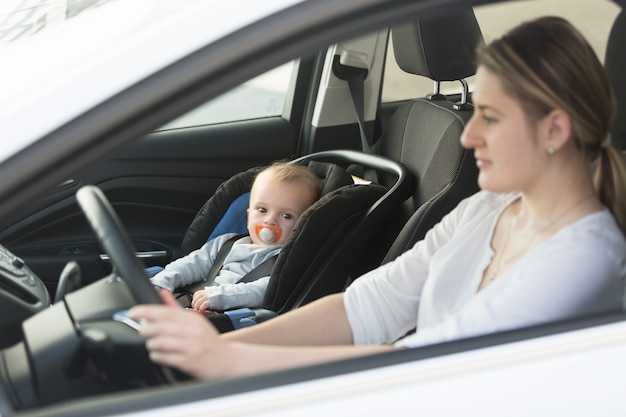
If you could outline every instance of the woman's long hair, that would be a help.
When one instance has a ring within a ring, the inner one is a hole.
[[[556,108],[561,108],[569,114],[572,127],[572,140],[583,151],[590,162],[597,161],[598,165],[594,175],[594,184],[600,201],[611,211],[622,231],[626,234],[626,175],[619,151],[611,145],[608,136],[609,124],[615,108],[615,102],[607,74],[592,48],[579,31],[567,21],[558,17],[544,17],[523,24],[486,46],[479,47],[477,57],[478,63],[499,76],[507,93],[518,99],[531,120],[538,120]]]

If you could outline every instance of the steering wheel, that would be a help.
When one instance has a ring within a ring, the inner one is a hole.
[[[163,304],[162,300],[149,281],[143,265],[136,257],[134,248],[119,218],[104,194],[97,186],[87,185],[78,190],[76,196],[80,206],[103,248],[109,255],[115,271],[126,283],[138,304]],[[183,373],[154,363],[155,368],[159,370],[162,377],[167,383],[174,383],[190,378]]]
[[[119,218],[101,190],[97,186],[87,185],[78,190],[76,196],[80,206],[103,248],[109,255],[114,269],[126,283],[138,304],[163,304],[162,300],[149,281],[143,265],[135,256],[135,251]]]

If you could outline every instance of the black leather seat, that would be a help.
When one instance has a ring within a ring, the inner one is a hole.
[[[395,240],[382,262],[392,260],[424,237],[425,233],[462,200],[478,190],[477,179],[478,172],[472,151],[464,150],[460,144],[460,136],[473,111],[468,99],[469,95],[465,79],[475,73],[475,49],[484,40],[472,9],[443,16],[415,21],[392,28],[394,53],[401,69],[410,73],[428,77],[434,81],[436,87],[434,93],[425,98],[410,101],[402,104],[393,115],[386,130],[374,147],[376,152],[402,162],[412,173],[416,180],[416,188],[411,199],[407,201],[397,219],[398,225],[395,229]],[[461,82],[464,89],[460,101],[453,103],[439,93],[439,84],[445,81]]]

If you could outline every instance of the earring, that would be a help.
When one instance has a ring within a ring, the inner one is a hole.
[[[551,147],[550,146],[547,150],[548,155],[554,155],[556,151],[555,148]]]

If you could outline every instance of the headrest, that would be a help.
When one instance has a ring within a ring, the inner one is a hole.
[[[392,27],[392,36],[395,58],[400,68],[406,72],[417,75],[425,76],[435,81],[454,81],[463,79],[475,74],[476,69],[475,60],[475,51],[477,46],[483,42],[483,37],[472,9],[426,18]]]
[[[626,49],[624,41],[626,38],[626,13],[623,9],[616,19],[611,30],[608,41],[605,58],[605,65],[616,99],[617,106],[616,113],[611,124],[611,131],[613,143],[620,149],[626,149],[626,76]]]

